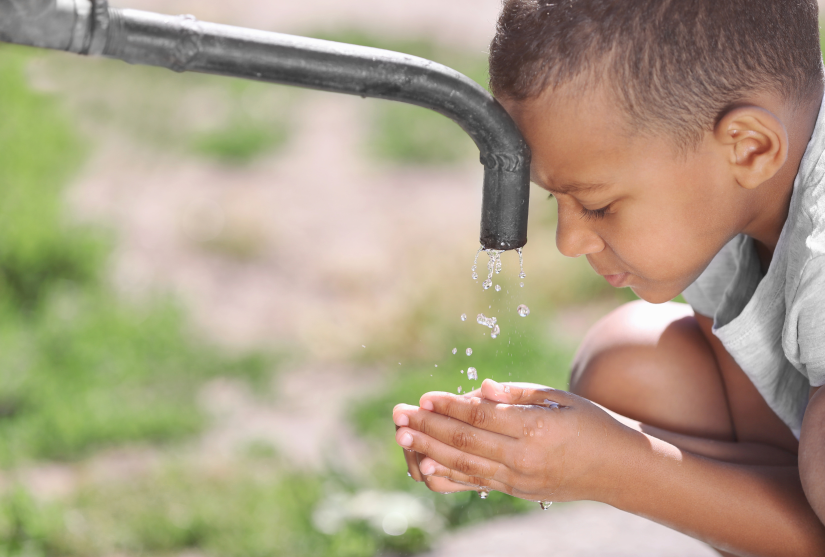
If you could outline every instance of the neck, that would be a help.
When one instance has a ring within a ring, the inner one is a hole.
[[[802,158],[813,133],[821,104],[822,92],[820,89],[815,101],[797,109],[786,119],[789,139],[788,159],[780,171],[772,178],[757,189],[758,198],[754,200],[754,211],[755,215],[743,232],[754,239],[764,272],[768,268],[783,228],[788,216],[795,178],[798,173]]]

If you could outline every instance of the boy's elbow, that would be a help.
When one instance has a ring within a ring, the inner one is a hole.
[[[821,522],[825,525],[825,389],[818,389],[812,396],[805,414],[800,438],[799,457],[799,465],[800,477],[804,491],[809,503]]]

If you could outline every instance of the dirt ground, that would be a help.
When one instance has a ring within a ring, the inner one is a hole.
[[[301,347],[310,363],[282,373],[279,390],[288,394],[324,384],[338,403],[327,405],[323,414],[295,403],[297,395],[272,406],[257,402],[237,384],[216,381],[201,394],[205,405],[222,420],[202,439],[203,450],[218,455],[250,437],[269,439],[301,462],[319,462],[323,445],[341,429],[341,410],[347,399],[376,386],[374,372],[334,364],[403,312],[422,285],[449,279],[475,252],[480,202],[481,167],[475,164],[442,171],[409,168],[402,172],[370,167],[354,147],[363,129],[362,100],[311,92],[299,108],[297,136],[284,153],[244,168],[230,169],[198,160],[148,155],[123,142],[111,141],[100,149],[70,193],[70,202],[78,217],[107,223],[117,230],[119,241],[111,275],[126,294],[156,287],[172,289],[186,301],[198,326],[221,344],[244,347],[288,344]],[[483,52],[492,36],[499,0],[347,0],[309,0],[302,2],[191,0],[120,0],[114,4],[173,14],[192,13],[199,19],[293,33],[309,29],[365,28],[411,36],[422,35]],[[715,554],[704,545],[649,522],[598,504],[575,504],[550,512],[500,520],[449,535],[431,556],[543,555],[549,553],[574,557],[662,555],[701,557]],[[196,247],[199,235],[210,234],[211,227],[232,228],[238,234],[257,243],[258,256],[247,262],[222,258]],[[50,469],[32,471],[34,483],[59,492],[71,483],[71,471]],[[132,458],[102,457],[88,466],[130,470],[129,465],[152,466],[153,456],[142,454]],[[302,422],[301,437],[289,436],[297,422]]]

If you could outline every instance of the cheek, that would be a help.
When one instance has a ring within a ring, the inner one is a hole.
[[[628,209],[618,226],[620,232],[609,245],[624,263],[628,271],[637,276],[652,289],[657,285],[668,290],[682,289],[691,283],[719,249],[703,231],[703,227],[696,222],[697,216],[681,207],[654,205],[646,208],[641,206],[634,210]]]

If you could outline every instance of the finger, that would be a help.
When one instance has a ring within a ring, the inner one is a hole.
[[[569,393],[541,385],[529,383],[499,383],[491,379],[485,379],[482,384],[481,390],[483,398],[500,403],[519,405],[536,405],[549,406],[555,403],[565,407],[573,404],[574,396]]]
[[[403,449],[404,456],[408,469],[408,474],[414,481],[419,482],[424,481],[424,478],[420,471],[419,462],[421,458],[419,454],[414,451],[406,449]]]
[[[435,476],[424,476],[424,483],[430,490],[438,493],[445,494],[469,491],[476,491],[478,488],[474,486],[464,485],[454,482],[447,478]]]
[[[421,408],[446,416],[453,418],[482,430],[515,438],[521,437],[524,424],[523,414],[525,407],[498,403],[477,397],[467,399],[447,393],[432,392],[424,395],[421,400]]]
[[[404,423],[408,426],[460,451],[483,457],[499,463],[507,463],[507,455],[513,454],[517,450],[515,438],[509,436],[480,429],[459,420],[420,408],[399,406],[396,417],[397,423]],[[476,398],[477,404],[482,400]]]
[[[401,427],[396,434],[396,441],[403,447],[413,450],[431,458],[447,467],[470,476],[475,476],[503,481],[510,477],[509,469],[501,464],[479,456],[466,453],[445,444],[423,433],[408,427]]]
[[[420,466],[426,471],[425,478],[429,478],[434,477],[449,481],[454,484],[464,487],[464,490],[473,489],[477,491],[483,489],[499,491],[505,493],[509,493],[512,491],[511,487],[497,480],[474,476],[470,476],[444,466],[429,457],[425,457],[421,462]]]
[[[408,474],[415,482],[423,482],[424,478],[419,469],[419,462],[422,456],[414,451],[403,448],[403,452],[408,469]],[[409,422],[404,419],[396,417],[396,410],[398,410],[401,405],[396,405],[396,406],[393,412],[393,418],[396,423],[396,431],[398,431],[400,425],[405,425]]]

